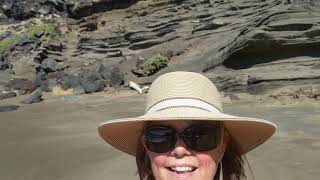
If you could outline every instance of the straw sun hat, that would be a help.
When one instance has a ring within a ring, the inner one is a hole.
[[[99,125],[98,130],[101,137],[107,142],[116,148],[135,157],[138,139],[141,135],[145,122],[150,121],[177,120],[191,120],[222,121],[225,127],[233,139],[239,144],[241,153],[244,154],[262,144],[273,135],[276,129],[276,125],[271,122],[266,120],[248,117],[241,117],[229,115],[222,112],[222,105],[218,91],[214,84],[206,77],[198,73],[178,71],[164,74],[154,80],[148,91],[146,102],[145,114],[138,117],[118,119],[106,121]]]

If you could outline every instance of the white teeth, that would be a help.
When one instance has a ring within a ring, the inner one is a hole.
[[[190,167],[172,167],[171,169],[175,171],[182,172],[192,171],[192,168]]]

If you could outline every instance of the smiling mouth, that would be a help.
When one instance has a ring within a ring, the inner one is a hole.
[[[197,168],[195,167],[191,167],[188,166],[184,167],[167,167],[167,169],[171,171],[179,174],[191,172],[195,171]]]

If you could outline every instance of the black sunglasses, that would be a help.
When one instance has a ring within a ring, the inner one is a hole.
[[[174,149],[176,143],[179,138],[183,140],[187,147],[195,151],[208,151],[217,148],[220,142],[221,134],[221,125],[215,124],[194,124],[184,129],[181,133],[177,132],[174,128],[167,126],[159,125],[155,125],[145,128],[144,133],[144,138],[145,144],[148,149],[153,152],[160,153],[164,153]]]

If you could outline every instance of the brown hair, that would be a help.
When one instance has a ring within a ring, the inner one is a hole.
[[[245,157],[240,155],[239,148],[240,148],[234,140],[233,140],[231,136],[222,160],[223,168],[223,176],[224,180],[239,180],[246,177],[245,175],[244,168],[244,161]],[[143,145],[142,146],[141,138],[139,138],[139,141],[137,146],[136,161],[138,172],[140,179],[141,180],[155,180],[155,179],[152,173],[150,160]],[[219,177],[219,173],[216,173],[214,180],[218,179]],[[220,169],[219,171],[220,165],[216,172],[220,172]]]

